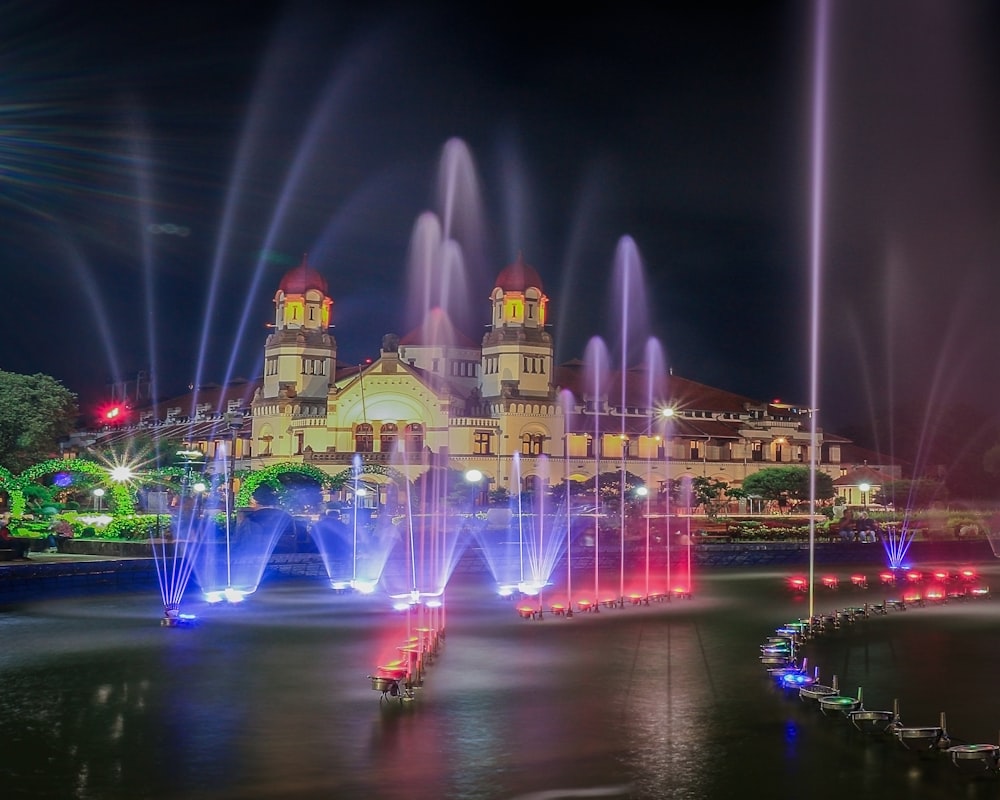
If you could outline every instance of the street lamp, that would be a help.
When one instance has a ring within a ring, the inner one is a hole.
[[[864,513],[867,511],[867,502],[868,494],[872,486],[867,482],[861,482],[858,487],[861,493],[862,505]]]
[[[105,494],[105,490],[100,487],[93,489],[92,494],[95,501],[95,510],[99,513],[102,509],[102,501]]]
[[[465,474],[465,479],[472,487],[472,512],[473,514],[476,504],[476,496],[479,485],[483,478],[483,473],[477,469],[470,469]]]

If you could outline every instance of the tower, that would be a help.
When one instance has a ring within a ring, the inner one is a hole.
[[[305,255],[301,264],[284,275],[274,297],[275,312],[274,332],[268,336],[265,346],[263,398],[284,396],[325,399],[336,369],[336,341],[328,332],[333,301],[327,294],[328,289],[326,280],[310,266]]]
[[[333,302],[328,295],[327,281],[303,259],[301,264],[284,275],[274,296],[275,313],[273,330],[265,342],[263,385],[253,399],[253,437],[256,456],[277,458],[301,455],[308,446],[316,449],[321,444],[313,439],[323,432],[315,423],[326,418],[329,391],[334,381],[336,368],[336,341],[328,332]]]
[[[482,350],[482,393],[484,399],[505,397],[550,398],[552,394],[553,343],[551,335],[545,330],[548,298],[544,293],[541,279],[536,270],[525,262],[519,253],[517,260],[503,269],[498,276],[490,296],[492,311],[490,331],[484,336]]]

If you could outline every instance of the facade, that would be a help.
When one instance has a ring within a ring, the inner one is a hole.
[[[757,469],[783,464],[808,465],[811,459],[834,478],[840,476],[840,447],[846,440],[811,433],[809,410],[785,404],[762,402],[666,374],[652,377],[644,367],[608,374],[598,381],[582,361],[555,365],[553,339],[547,327],[548,300],[538,272],[520,258],[499,272],[487,306],[490,322],[480,344],[456,331],[443,311],[432,311],[418,329],[403,336],[385,334],[378,359],[367,365],[339,365],[336,341],[329,331],[333,305],[325,279],[305,261],[284,276],[274,297],[274,328],[264,344],[264,373],[251,401],[237,451],[240,468],[258,469],[285,462],[301,462],[335,475],[361,464],[366,481],[376,485],[387,467],[413,478],[433,467],[479,472],[478,494],[501,487],[513,494],[538,482],[555,486],[567,478],[580,482],[599,474],[627,470],[653,488],[686,476],[713,477],[735,486]]]

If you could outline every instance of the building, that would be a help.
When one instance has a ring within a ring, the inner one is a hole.
[[[652,377],[642,366],[606,375],[597,388],[592,373],[581,360],[556,366],[552,337],[547,326],[548,299],[537,271],[520,258],[499,272],[489,299],[490,326],[479,344],[455,329],[441,310],[432,311],[419,328],[403,336],[383,335],[379,357],[370,364],[339,364],[336,340],[329,331],[334,303],[324,277],[305,260],[283,277],[274,296],[275,320],[264,345],[264,373],[249,405],[249,431],[243,429],[237,455],[242,468],[259,469],[287,462],[310,464],[333,475],[361,466],[367,481],[378,485],[389,468],[412,479],[431,468],[444,467],[480,475],[479,494],[498,487],[511,493],[539,482],[553,486],[568,478],[577,482],[624,469],[654,488],[685,476],[709,476],[736,486],[750,473],[771,465],[816,463],[833,477],[840,475],[840,448],[847,440],[811,433],[809,410],[784,403],[758,401],[668,374]]]

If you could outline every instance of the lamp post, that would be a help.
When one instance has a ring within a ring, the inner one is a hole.
[[[100,487],[93,489],[92,494],[94,498],[95,509],[99,513],[102,509],[103,496],[105,495],[105,490]]]
[[[867,482],[861,482],[858,487],[861,493],[862,507],[864,513],[867,513],[867,508],[868,494],[872,486]]]
[[[483,477],[483,473],[479,470],[474,468],[467,471],[464,476],[466,481],[470,484],[471,490],[471,500],[472,500],[470,513],[475,514],[476,499],[476,495]]]
[[[231,562],[232,518],[235,508],[235,481],[236,441],[243,424],[242,415],[237,412],[227,412],[224,416],[225,421],[231,433],[231,449],[229,463],[229,472],[226,489],[226,544],[227,590],[232,589],[232,566]]]

